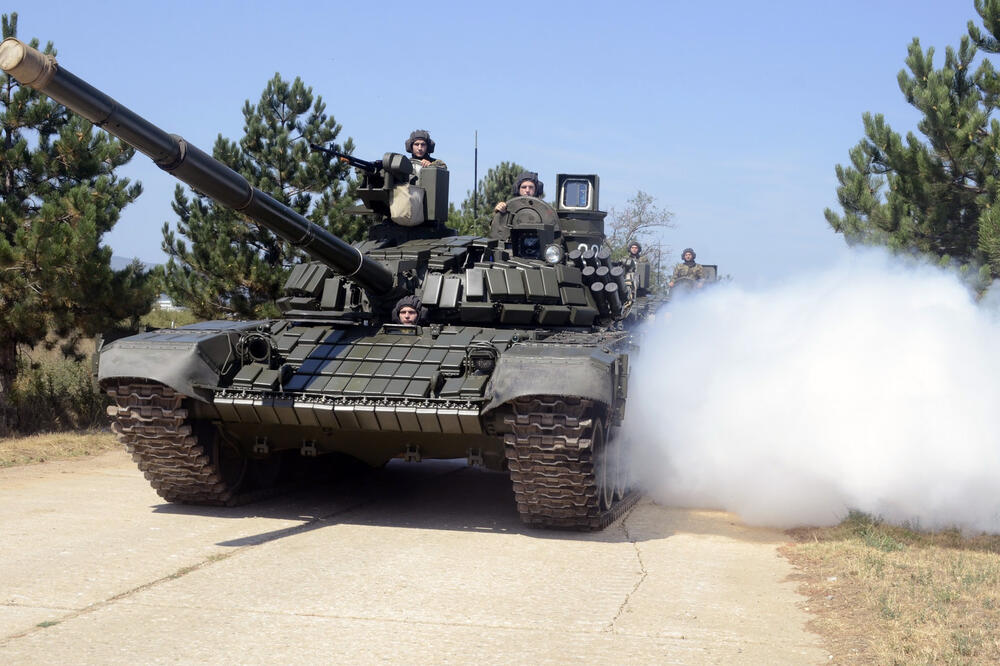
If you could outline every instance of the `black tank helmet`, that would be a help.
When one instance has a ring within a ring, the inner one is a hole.
[[[399,315],[400,311],[403,307],[410,307],[417,311],[418,314],[417,323],[422,323],[426,321],[427,313],[427,309],[423,307],[420,298],[414,295],[409,295],[399,299],[395,305],[392,312],[392,321],[396,323],[400,323],[400,319]]]
[[[417,129],[410,133],[409,137],[405,143],[405,151],[412,154],[413,143],[417,139],[424,139],[427,143],[428,148],[427,155],[433,154],[435,147],[435,142],[432,140],[428,131],[421,129]]]
[[[530,181],[534,183],[536,191],[534,196],[537,198],[543,198],[544,194],[544,185],[538,178],[538,174],[535,172],[522,172],[518,177],[513,186],[513,196],[520,196],[519,188],[523,182]]]
[[[682,251],[681,258],[684,259],[684,255],[690,252],[692,255],[692,260],[693,262],[696,258],[696,254],[693,248],[686,248]]]

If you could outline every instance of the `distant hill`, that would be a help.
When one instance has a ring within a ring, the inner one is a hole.
[[[121,270],[127,267],[134,259],[132,258],[117,256],[112,255],[110,265],[113,270]],[[159,264],[151,264],[143,262],[144,267],[148,270],[158,265]]]

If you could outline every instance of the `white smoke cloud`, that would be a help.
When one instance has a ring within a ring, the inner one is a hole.
[[[734,282],[670,304],[645,337],[633,369],[627,425],[641,484],[657,501],[676,506],[724,509],[738,513],[747,523],[780,527],[837,524],[851,508],[929,529],[957,526],[966,530],[1000,531],[1000,317],[975,303],[955,277],[932,267],[905,267],[876,251],[853,255],[835,268],[795,278],[781,286],[747,292]]]

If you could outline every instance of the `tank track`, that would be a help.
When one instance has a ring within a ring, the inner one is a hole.
[[[108,414],[113,418],[112,429],[152,486],[163,499],[173,502],[231,506],[258,499],[235,494],[240,482],[227,483],[221,468],[193,433],[193,424],[186,409],[181,406],[185,397],[168,387],[158,384],[124,384],[105,389],[116,404],[108,407]]]
[[[614,522],[636,503],[640,493],[627,490],[607,508],[602,509],[595,471],[592,439],[595,423],[594,402],[587,400],[553,396],[536,396],[513,401],[514,414],[504,418],[513,431],[505,435],[505,449],[518,511],[523,522],[534,527],[586,530],[599,530]]]

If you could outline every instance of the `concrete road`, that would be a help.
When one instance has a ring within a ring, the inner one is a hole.
[[[803,628],[808,618],[788,576],[793,570],[775,551],[784,538],[780,532],[744,527],[725,513],[672,510],[644,500],[614,526],[595,534],[547,532],[525,529],[516,518],[507,477],[451,462],[395,463],[362,483],[317,486],[233,510],[163,504],[123,452],[93,458],[0,470],[0,662],[94,664],[214,663],[555,663],[808,664],[828,661],[816,637]]]

